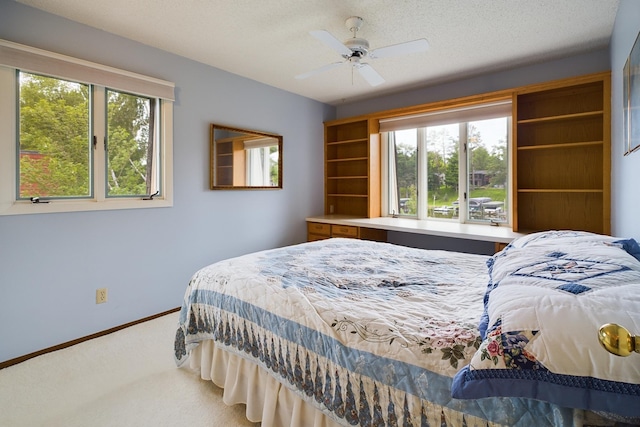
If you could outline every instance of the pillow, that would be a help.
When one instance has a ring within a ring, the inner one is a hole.
[[[628,253],[640,262],[640,245],[632,238],[628,239],[615,241],[614,243],[621,244],[622,248]]]
[[[624,257],[619,249],[624,249],[630,257],[624,262],[640,269],[640,264],[637,264],[630,259],[634,258],[640,262],[640,248],[634,239],[623,240],[609,236],[586,232],[567,230],[554,230],[528,234],[514,240],[502,250],[487,260],[489,280],[484,299],[484,311],[479,322],[479,331],[482,339],[486,338],[486,332],[489,322],[487,308],[491,291],[497,287],[502,279],[522,263],[527,263],[533,259],[544,257],[557,251],[558,254],[569,254],[578,258],[583,257],[587,259],[596,255],[596,249],[600,259]]]
[[[452,387],[452,397],[464,399],[491,397],[523,397],[547,401],[564,407],[579,408],[630,417],[640,417],[640,354],[625,358],[609,354],[598,342],[598,328],[605,323],[619,323],[634,332],[640,332],[640,262],[623,249],[619,239],[585,232],[553,231],[529,235],[515,241],[488,261],[490,280],[485,299],[483,342],[469,364],[455,376]]]

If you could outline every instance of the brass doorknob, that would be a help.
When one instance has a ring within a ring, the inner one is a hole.
[[[630,355],[634,351],[640,353],[640,337],[634,336],[624,327],[617,324],[609,323],[600,327],[598,334],[599,340],[603,347],[612,354],[625,357]]]

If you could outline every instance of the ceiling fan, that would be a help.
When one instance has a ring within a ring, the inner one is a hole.
[[[326,30],[319,30],[311,31],[310,34],[336,51],[344,58],[344,60],[326,65],[317,69],[295,76],[296,79],[304,79],[340,66],[346,64],[350,64],[352,69],[356,69],[365,80],[372,86],[376,86],[384,83],[384,79],[370,64],[361,62],[364,58],[368,57],[372,59],[381,58],[426,51],[429,46],[428,41],[424,38],[371,50],[369,50],[369,42],[365,39],[357,37],[357,32],[362,26],[364,21],[361,17],[354,16],[347,18],[345,23],[346,27],[353,33],[353,37],[347,40],[343,43]]]

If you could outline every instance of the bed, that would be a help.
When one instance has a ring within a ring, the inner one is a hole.
[[[608,354],[596,340],[599,325],[614,321],[640,331],[640,263],[636,241],[573,231],[555,231],[532,234],[516,240],[492,257],[444,251],[424,250],[361,240],[336,238],[263,251],[214,263],[195,272],[186,289],[174,346],[176,363],[223,387],[226,404],[247,403],[246,417],[265,426],[535,426],[613,425],[617,421],[632,423],[640,420],[640,361]]]

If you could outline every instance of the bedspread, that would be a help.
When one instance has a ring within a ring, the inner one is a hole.
[[[485,256],[439,251],[427,251],[388,244],[350,239],[330,239],[256,253],[218,262],[200,270],[193,276],[186,291],[175,342],[176,363],[181,366],[188,358],[189,352],[203,340],[213,340],[228,351],[253,361],[271,372],[306,401],[344,425],[392,425],[435,426],[490,425],[483,419],[496,420],[511,425],[571,425],[573,415],[570,410],[551,410],[548,403],[499,398],[472,401],[451,399],[451,379],[460,368],[469,363],[481,342],[477,327],[483,308],[483,296],[488,280]]]
[[[636,424],[640,422],[640,364],[635,360],[612,355],[603,349],[598,340],[598,328],[611,321],[625,326],[634,331],[640,327],[640,263],[624,245],[638,246],[633,239],[626,240],[579,231],[559,230],[532,234],[517,240],[489,260],[491,280],[486,295],[486,309],[480,329],[486,336],[478,351],[471,361],[456,377],[452,391],[456,397],[473,398],[492,396],[522,396],[604,413],[611,417]]]

